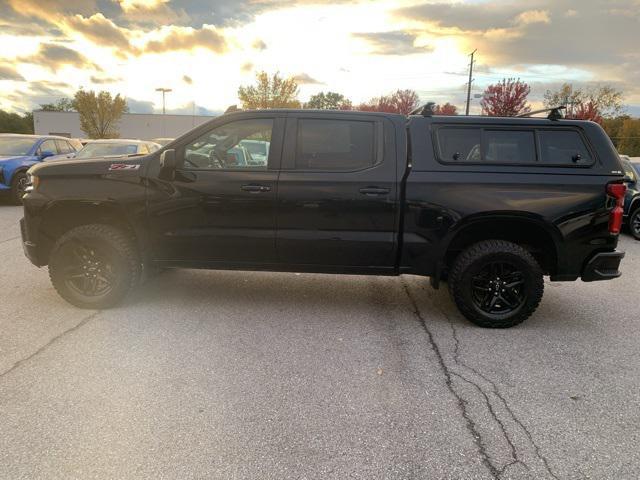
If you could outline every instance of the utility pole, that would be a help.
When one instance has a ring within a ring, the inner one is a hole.
[[[163,104],[163,116],[165,113],[165,97],[166,93],[168,93],[172,91],[172,89],[168,88],[156,88],[156,91],[162,92]]]
[[[156,91],[162,92],[162,107],[163,105],[162,112],[162,136],[166,138],[166,126],[165,115],[166,111],[165,106],[165,97],[166,93],[168,93],[172,91],[172,89],[168,88],[158,87],[160,88],[156,88]]]
[[[469,113],[471,96],[471,86],[473,79],[472,79],[474,60],[474,56],[477,51],[477,49],[476,49],[470,54],[471,62],[470,60],[469,71],[469,76],[467,92],[466,110],[466,114],[468,117]]]

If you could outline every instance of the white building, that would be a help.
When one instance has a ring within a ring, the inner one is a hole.
[[[150,140],[154,138],[175,138],[204,123],[215,118],[211,116],[160,114],[123,114],[118,126],[119,136],[121,138]],[[36,135],[57,135],[74,138],[85,138],[88,136],[81,130],[78,112],[34,111],[34,129]]]

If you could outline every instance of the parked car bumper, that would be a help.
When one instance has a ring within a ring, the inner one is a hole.
[[[611,252],[601,252],[596,254],[588,261],[583,270],[581,279],[586,282],[602,280],[608,280],[618,278],[621,274],[619,267],[621,260],[625,257],[625,252],[616,251]]]

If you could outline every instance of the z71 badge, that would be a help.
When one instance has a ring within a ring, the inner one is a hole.
[[[115,164],[111,164],[109,168],[110,171],[117,170],[136,170],[140,168],[140,164],[131,164],[117,163]]]

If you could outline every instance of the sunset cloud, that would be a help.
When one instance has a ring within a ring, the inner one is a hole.
[[[163,38],[149,41],[144,47],[144,53],[161,53],[169,51],[189,51],[198,48],[206,49],[216,53],[224,53],[227,49],[227,43],[223,35],[217,31],[216,27],[208,26],[204,26],[200,29],[194,29],[190,27],[169,27],[162,29]]]
[[[16,69],[12,66],[0,64],[0,80],[7,80],[20,81],[24,80],[24,77],[18,73]]]
[[[50,43],[46,43],[41,45],[38,51],[32,55],[20,58],[20,61],[37,65],[48,69],[53,72],[57,72],[61,68],[65,66],[70,66],[78,68],[87,68],[100,71],[100,67],[79,52],[65,46]]]
[[[358,33],[351,34],[356,38],[364,40],[370,45],[372,53],[383,55],[407,55],[432,51],[432,47],[428,46],[416,46],[416,35],[414,34],[401,31],[394,31],[390,32]]]
[[[128,37],[124,29],[120,28],[112,21],[108,19],[101,13],[97,13],[87,18],[77,14],[66,19],[62,22],[69,30],[80,34],[97,45],[116,48],[128,52],[131,48]]]
[[[322,82],[310,76],[309,74],[305,73],[299,73],[301,74],[294,75],[293,78],[299,86],[300,85],[321,85],[325,83],[323,82]]]
[[[0,0],[0,94],[16,108],[25,108],[50,94],[67,95],[81,87],[103,89],[132,98],[141,109],[150,110],[159,101],[155,88],[162,85],[174,90],[167,98],[169,108],[179,109],[195,103],[216,112],[237,101],[237,86],[251,82],[256,71],[280,72],[299,81],[301,101],[324,89],[341,92],[357,103],[398,88],[414,88],[424,100],[460,102],[464,96],[469,52],[477,48],[474,94],[503,77],[518,76],[532,85],[533,97],[566,80],[577,84],[608,83],[624,90],[626,101],[640,106],[640,28],[640,0],[591,0],[576,6],[575,0],[452,0],[354,0],[294,0],[286,3],[276,0],[47,0]],[[73,75],[65,75],[66,87],[53,86],[64,69],[73,69]]]

